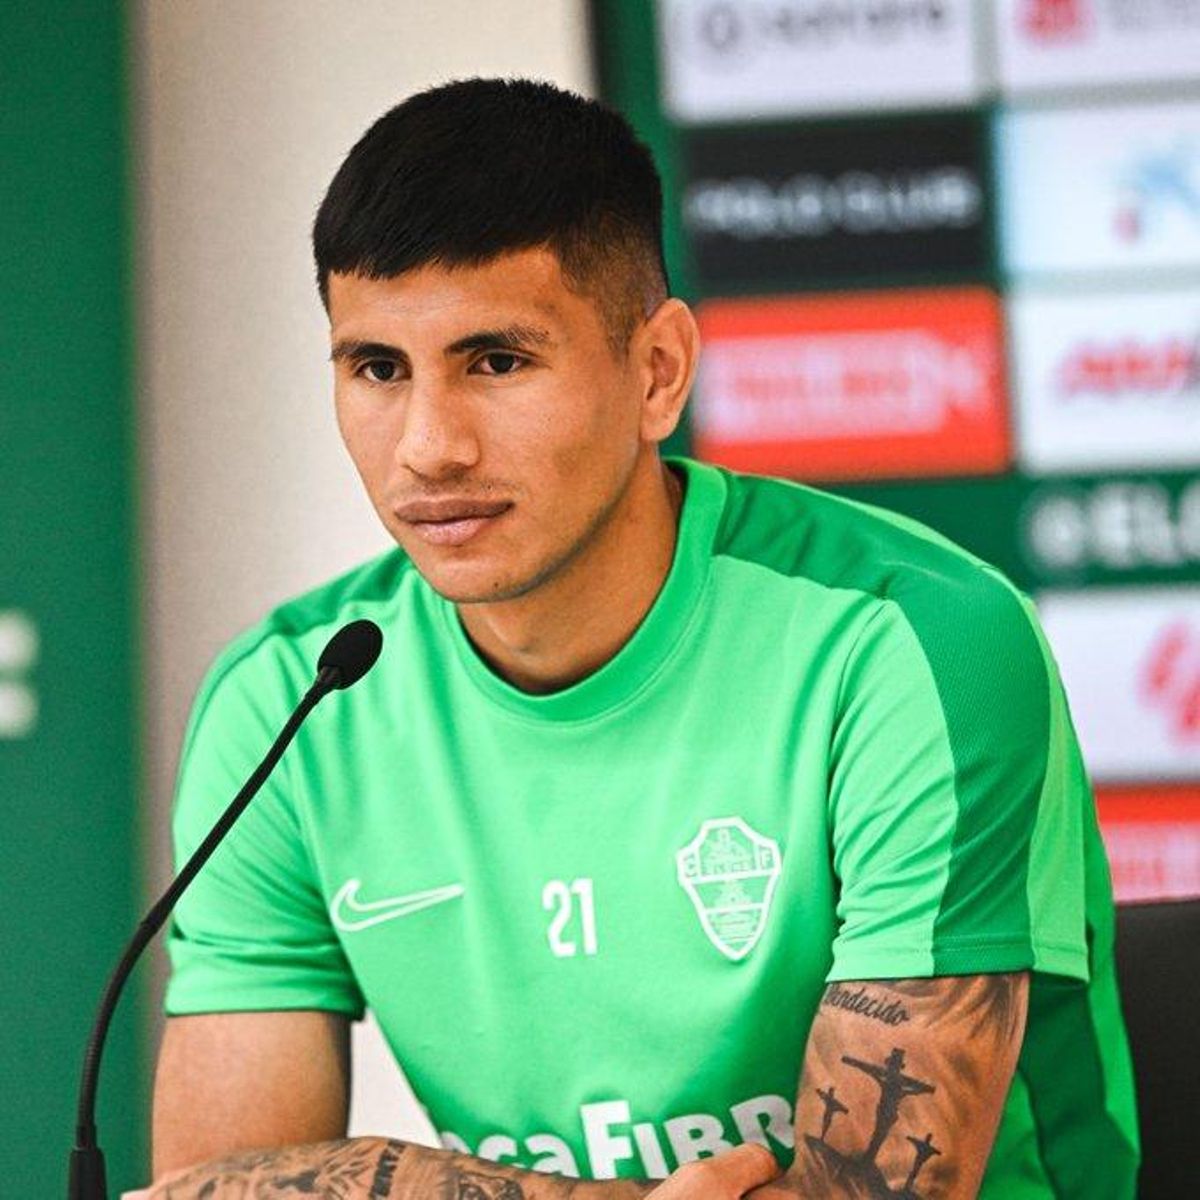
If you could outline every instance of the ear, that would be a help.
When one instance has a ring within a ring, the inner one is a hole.
[[[669,298],[663,302],[635,332],[630,349],[635,359],[643,387],[641,434],[645,441],[658,443],[670,435],[677,426],[693,382],[698,361],[700,344],[698,327],[690,309],[681,299]]]

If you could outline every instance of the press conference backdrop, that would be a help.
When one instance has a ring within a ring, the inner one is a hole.
[[[729,467],[789,476],[914,515],[996,564],[1035,597],[1063,675],[1097,797],[1118,896],[1126,900],[1200,895],[1200,0],[692,0],[597,0],[592,6],[602,94],[630,116],[667,170],[669,263],[676,291],[696,303],[706,348],[682,446]]]
[[[912,0],[673,3],[611,0],[592,6],[602,86],[656,146],[669,181],[668,251],[679,291],[698,302],[710,346],[684,443],[715,459],[798,476],[914,513],[999,564],[1038,597],[1064,672],[1101,801],[1119,889],[1127,896],[1197,891],[1200,772],[1200,132],[1200,0],[1064,0],[993,5]],[[126,141],[119,6],[114,0],[64,0],[55,7],[0,0],[0,193],[6,238],[0,264],[6,365],[0,388],[5,497],[0,509],[0,782],[8,824],[0,865],[4,901],[1,1191],[58,1192],[80,1046],[98,984],[135,912],[132,576],[126,291]],[[317,337],[310,366],[297,345],[319,329],[303,238],[320,185],[363,123],[409,87],[470,70],[547,74],[578,87],[577,51],[557,5],[535,16],[565,25],[540,43],[515,3],[468,24],[464,5],[368,6],[152,2],[142,12],[151,160],[141,225],[152,229],[143,388],[155,439],[187,450],[150,456],[151,550],[157,671],[145,710],[155,803],[165,804],[181,720],[204,660],[272,602],[336,569],[350,519],[329,500],[350,480],[307,453],[329,429],[280,449],[280,404],[290,432],[328,390]],[[136,1033],[126,1007],[110,1045],[101,1097],[110,1168],[122,1186],[145,1177]],[[248,522],[262,543],[224,537],[223,497],[256,493],[268,496]],[[305,186],[282,174],[255,204],[245,162],[288,168],[301,161]],[[387,52],[363,58],[361,28],[393,12]],[[355,1068],[381,1109],[395,1102],[391,1076],[363,1070]],[[294,21],[321,47],[297,68]],[[261,40],[232,55],[218,32],[244,37],[244,21]],[[152,840],[166,863],[162,813]],[[206,525],[221,532],[193,550]]]

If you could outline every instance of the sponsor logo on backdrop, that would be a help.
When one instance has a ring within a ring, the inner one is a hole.
[[[1133,246],[1157,233],[1169,225],[1173,216],[1200,227],[1200,138],[1189,136],[1168,147],[1134,152],[1121,176],[1114,203],[1113,224],[1116,237],[1122,242]]]
[[[1180,336],[1169,335],[1157,340],[1140,340],[1134,337],[1118,341],[1093,341],[1072,347],[1062,362],[1056,377],[1058,395],[1065,401],[1098,398],[1117,401],[1130,397],[1166,397],[1200,401],[1200,333]]]
[[[1058,42],[1064,39],[1076,40],[1086,32],[1090,24],[1091,0],[1022,0],[1017,7],[1017,26],[1027,38],[1037,42],[1049,41]]]
[[[1182,618],[1159,630],[1144,662],[1139,683],[1144,700],[1160,712],[1172,739],[1179,742],[1200,742],[1200,620],[1194,623]]]
[[[989,473],[1003,470],[1010,458],[1000,353],[998,301],[987,289],[970,288],[785,299],[709,301],[698,308],[704,344],[693,414],[694,442],[701,456],[738,468],[822,479]]]
[[[1004,0],[996,6],[997,36],[1002,83],[1010,90],[1178,80],[1200,77],[1200,0]]]
[[[31,617],[22,610],[0,610],[0,740],[25,738],[31,735],[36,727],[38,715],[38,697],[30,675],[36,665],[39,654],[39,637],[37,628]]]
[[[818,238],[837,232],[860,236],[945,228],[961,229],[979,222],[982,209],[982,193],[977,177],[962,168],[949,167],[884,173],[856,169],[831,178],[808,174],[795,175],[774,186],[760,179],[702,180],[688,187],[684,201],[684,222],[695,235],[724,234],[743,241],[765,238]]]
[[[1175,572],[1193,578],[1200,563],[1200,478],[1184,476],[1159,479],[1085,480],[1036,487],[1022,510],[1021,523],[1025,553],[1035,574],[1044,577]]]
[[[822,279],[857,279],[893,272],[983,271],[986,267],[987,202],[982,178],[983,128],[973,116],[960,114],[911,117],[889,126],[874,122],[834,127],[818,125],[787,130],[695,130],[684,139],[687,175],[681,211],[698,272],[709,285],[779,283],[789,290]]]
[[[1017,293],[1010,303],[1010,326],[1014,355],[1014,388],[1019,428],[1019,454],[1023,465],[1033,472],[1200,465],[1200,289],[1085,296],[1048,296]]]
[[[1123,902],[1200,898],[1200,788],[1147,788],[1098,788],[1096,796],[1101,828],[1109,858],[1116,900]]]
[[[665,107],[676,119],[697,122],[870,107],[909,106],[919,103],[969,103],[979,91],[974,54],[976,7],[971,0],[766,0],[666,0],[658,5],[660,53],[663,69]]]
[[[1097,781],[1200,778],[1200,723],[1196,712],[1200,702],[1200,587],[1178,587],[1043,593],[1039,600],[1043,624],[1058,660],[1087,765]]]
[[[1001,227],[1004,255],[1010,268],[1017,273],[1065,273],[1200,267],[1200,102],[1185,101],[1073,109],[1017,109],[1002,113],[997,123],[1002,204]],[[1200,64],[1200,40],[1196,41],[1196,61]]]

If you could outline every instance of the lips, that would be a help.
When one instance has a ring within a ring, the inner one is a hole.
[[[448,497],[431,500],[413,500],[395,507],[393,511],[397,518],[412,528],[417,535],[430,544],[452,546],[462,546],[511,508],[511,502]]]

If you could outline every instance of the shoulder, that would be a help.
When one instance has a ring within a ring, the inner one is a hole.
[[[400,550],[390,550],[274,608],[266,616],[231,640],[214,659],[197,692],[185,748],[198,722],[218,695],[231,698],[258,693],[277,697],[282,704],[293,705],[312,682],[316,661],[326,641],[343,623],[366,617],[385,623],[398,604],[408,578],[416,573],[409,559]]]
[[[726,499],[713,553],[751,562],[784,576],[805,579],[827,587],[855,591],[881,602],[891,601],[915,623],[1011,620],[1017,630],[1030,624],[1028,601],[1000,571],[929,527],[903,515],[791,481],[718,470],[724,481]]]
[[[1020,703],[1038,710],[1047,689],[1047,666],[1031,602],[999,570],[923,524],[902,515],[793,482],[722,471],[726,499],[713,553],[752,563],[784,577],[810,582],[849,595],[858,659],[886,659],[882,650],[901,639],[911,642],[927,663],[944,707],[967,713],[973,709],[994,712],[997,705]]]

